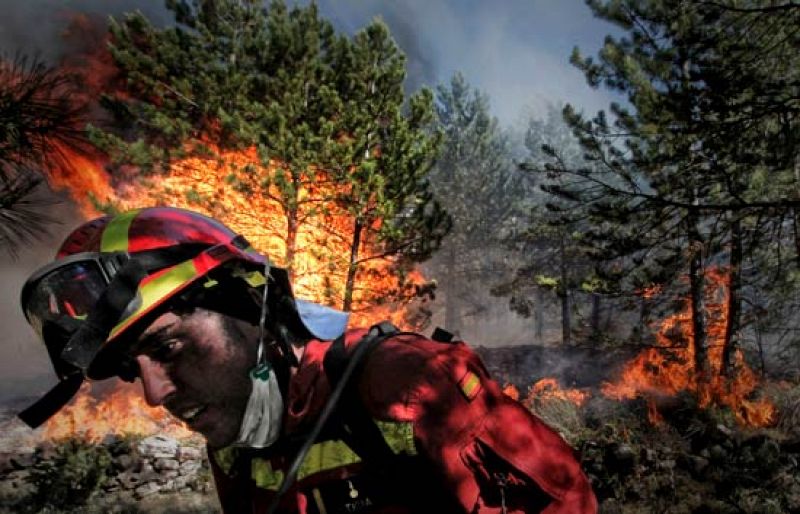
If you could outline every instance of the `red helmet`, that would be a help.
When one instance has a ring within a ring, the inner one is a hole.
[[[134,323],[220,266],[231,261],[243,261],[264,267],[266,259],[251,248],[245,239],[214,219],[195,212],[169,207],[157,207],[135,210],[89,221],[71,233],[61,245],[54,262],[33,274],[23,287],[21,299],[26,318],[43,338],[45,325],[67,318],[86,320],[104,294],[111,297],[119,311],[104,341],[108,343],[122,336]],[[121,278],[120,271],[134,267],[137,272]]]
[[[158,207],[135,210],[89,221],[71,233],[61,246],[54,261],[35,272],[24,285],[21,295],[22,308],[28,321],[44,341],[62,383],[43,400],[46,405],[32,406],[33,411],[25,421],[37,426],[67,402],[85,376],[95,379],[107,378],[116,374],[131,379],[120,368],[121,363],[102,355],[118,341],[141,319],[184,292],[193,284],[215,285],[216,281],[209,275],[226,265],[252,286],[264,285],[268,259],[254,251],[244,238],[217,221],[198,213],[172,207]],[[284,291],[292,295],[284,272],[277,274]]]
[[[214,291],[228,292],[218,283],[251,288],[270,283],[269,292],[274,328],[286,327],[295,334],[331,340],[343,332],[347,322],[346,314],[293,297],[286,270],[269,266],[268,258],[257,253],[244,238],[216,220],[195,212],[169,207],[156,207],[136,210],[87,222],[69,235],[59,249],[55,261],[34,273],[22,288],[21,301],[26,318],[44,341],[61,382],[43,399],[19,416],[31,426],[41,424],[70,399],[84,378],[101,379],[116,375],[132,380],[137,372],[124,357],[125,338],[144,317],[157,314],[166,303],[200,291],[201,295],[190,300],[214,298]],[[223,293],[214,305],[218,310],[236,315],[253,306],[231,302]]]

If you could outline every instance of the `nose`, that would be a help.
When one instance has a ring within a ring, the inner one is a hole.
[[[139,367],[139,376],[143,386],[146,403],[153,407],[163,405],[165,401],[176,389],[174,384],[163,364],[154,360],[146,355],[139,355],[136,357]]]

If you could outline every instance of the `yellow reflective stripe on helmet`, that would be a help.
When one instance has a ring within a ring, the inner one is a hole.
[[[139,213],[141,209],[137,209],[123,213],[113,218],[108,224],[102,234],[100,252],[128,251],[128,231],[134,219]]]
[[[109,335],[109,339],[112,339],[129,324],[175,290],[199,275],[194,260],[187,260],[167,270],[160,274],[154,275],[146,282],[140,284],[135,301],[140,300],[139,307],[113,328]]]

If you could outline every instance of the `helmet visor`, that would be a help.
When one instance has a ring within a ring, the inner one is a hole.
[[[83,320],[90,312],[109,283],[109,279],[98,254],[90,253],[74,255],[42,268],[29,279],[23,288],[21,298],[22,307],[27,319],[39,336],[43,339],[43,327],[48,323],[61,324],[68,320]]]

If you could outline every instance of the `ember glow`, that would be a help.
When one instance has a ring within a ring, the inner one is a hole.
[[[660,396],[671,396],[683,391],[688,391],[696,397],[701,408],[717,405],[729,407],[740,423],[758,427],[770,425],[775,420],[776,408],[772,403],[764,399],[753,399],[759,384],[758,376],[747,364],[741,351],[736,349],[730,377],[720,376],[724,336],[727,318],[726,308],[728,299],[727,276],[724,270],[711,268],[705,272],[706,285],[705,298],[708,357],[708,376],[700,377],[694,368],[694,348],[690,306],[688,302],[682,311],[662,321],[656,336],[658,345],[644,351],[625,366],[620,379],[616,382],[604,384],[602,390],[605,395],[618,400],[634,398],[640,396],[648,399],[651,422],[660,422],[654,399]]]

